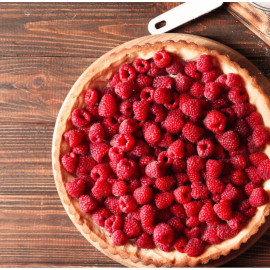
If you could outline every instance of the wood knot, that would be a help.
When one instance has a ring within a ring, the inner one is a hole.
[[[45,85],[46,81],[46,76],[41,74],[41,75],[36,76],[33,81],[33,87],[36,89],[41,88]]]

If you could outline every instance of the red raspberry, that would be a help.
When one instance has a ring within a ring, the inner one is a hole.
[[[168,90],[168,89],[172,89],[174,82],[173,78],[169,76],[158,76],[153,79],[153,84],[152,84],[154,88],[164,88]]]
[[[105,163],[103,164],[99,164],[94,167],[91,171],[91,178],[95,181],[100,180],[104,180],[108,179],[112,172],[110,167],[109,164],[105,164]]]
[[[201,255],[204,252],[205,248],[204,244],[203,243],[200,239],[196,238],[191,238],[185,248],[185,254],[186,252],[188,256],[193,257],[197,257]]]
[[[88,195],[84,195],[80,196],[79,200],[79,204],[81,209],[84,213],[88,213],[96,209],[98,205],[97,202],[92,196]]]
[[[212,63],[212,57],[209,55],[201,55],[198,60],[197,63],[197,69],[201,72],[206,72],[212,70],[214,67]]]
[[[98,109],[99,115],[103,117],[111,117],[115,115],[117,111],[117,105],[115,99],[112,95],[108,94],[107,94],[103,96],[99,104]]]
[[[93,186],[92,191],[93,195],[100,197],[107,197],[111,195],[112,191],[112,186],[105,180],[98,180],[97,182],[96,180],[94,187]]]
[[[139,59],[136,59],[133,63],[133,67],[135,68],[136,72],[140,73],[144,73],[148,71],[150,69],[150,65],[149,62],[143,59],[137,58]]]
[[[179,252],[183,253],[185,252],[185,248],[188,242],[186,238],[183,236],[181,236],[177,238],[174,244],[175,249]]]
[[[168,167],[173,163],[173,159],[172,158],[168,156],[168,152],[164,151],[162,152],[158,155],[157,161],[159,162],[166,167]]]
[[[119,129],[119,133],[122,134],[130,134],[136,131],[138,127],[138,122],[134,119],[128,119],[126,120],[125,120],[120,124]]]
[[[130,150],[134,147],[135,143],[135,141],[134,137],[130,134],[118,134],[120,135],[116,135],[111,141],[111,145],[114,147],[120,148],[119,149],[119,150],[125,152]]]
[[[165,176],[163,177],[157,178],[155,182],[156,188],[162,191],[166,191],[170,190],[173,186],[175,182],[175,179],[171,176]]]
[[[205,203],[202,207],[199,213],[199,221],[202,222],[207,222],[205,221],[210,222],[215,221],[217,220],[217,216],[216,216],[215,212],[211,203]]]
[[[187,175],[188,174],[181,173],[177,173],[174,175],[176,178],[177,186],[181,186],[185,184],[185,183],[189,181],[189,179]]]
[[[241,212],[236,212],[231,219],[227,221],[227,223],[233,231],[234,230],[241,230],[243,227],[245,223],[246,219],[243,214],[239,213]]]
[[[99,90],[99,91],[101,95],[102,96],[108,94],[109,94],[115,97],[115,95],[114,88],[112,87],[104,87],[100,89]]]
[[[120,126],[116,119],[111,117],[110,117],[103,119],[103,125],[105,129],[105,131],[108,137],[111,137],[118,133],[119,127]]]
[[[244,169],[246,166],[246,160],[244,156],[242,155],[237,155],[233,157],[230,160],[231,165],[236,169]]]
[[[190,91],[191,95],[195,97],[196,98],[201,99],[204,95],[204,85],[199,82],[194,82],[190,88]]]
[[[223,134],[219,139],[220,144],[227,150],[230,151],[236,150],[239,146],[239,138],[237,134],[233,131],[228,131],[224,133]]]
[[[224,223],[223,223],[217,226],[217,235],[220,239],[225,240],[229,239],[233,237],[237,234],[238,234],[238,230],[235,230],[231,229],[231,228],[228,224]]]
[[[91,171],[96,164],[95,160],[90,156],[79,156],[78,159],[76,173],[78,175],[85,175],[90,174]]]
[[[70,181],[71,182],[66,183],[66,190],[67,192],[71,197],[78,198],[82,195],[85,189],[85,185],[84,181],[78,178],[76,178]]]
[[[172,217],[172,218],[168,220],[168,225],[169,225],[175,230],[173,231],[179,232],[183,230],[184,226],[180,218],[176,217]]]
[[[125,182],[121,180],[116,182],[115,182],[112,187],[112,194],[116,196],[123,196],[127,191],[127,186]]]
[[[241,103],[243,103],[247,101],[248,99],[248,94],[246,92],[245,88],[239,87],[235,87],[231,89],[228,94],[228,98],[231,102],[236,104]]]
[[[174,192],[175,200],[179,203],[184,204],[190,202],[191,198],[191,188],[188,186],[181,186],[174,190]]]
[[[231,219],[232,215],[231,203],[230,202],[225,200],[221,200],[218,204],[215,204],[213,208],[218,217],[223,220],[227,220]]]
[[[193,81],[190,77],[187,76],[180,73],[178,74],[177,75],[175,79],[175,87],[176,91],[180,92],[178,93],[186,92],[188,91]]]
[[[169,146],[168,151],[168,156],[174,159],[177,158],[183,158],[185,154],[185,146],[184,142],[180,140],[177,140],[175,141]]]
[[[133,104],[133,106],[134,118],[138,120],[139,121],[145,121],[147,117],[149,109],[149,103],[146,101],[143,100],[139,101],[135,101]]]
[[[212,156],[214,152],[214,146],[211,140],[207,139],[202,139],[204,140],[200,140],[197,144],[197,151],[198,155],[202,158],[208,158]]]
[[[155,243],[159,243],[164,245],[173,243],[174,237],[174,232],[173,230],[168,224],[164,223],[160,223],[155,227],[153,236],[154,240]]]
[[[233,170],[231,173],[231,181],[234,185],[239,186],[244,186],[242,185],[246,184],[247,180],[245,173],[241,170]]]
[[[138,140],[134,142],[136,143],[135,144],[132,150],[131,151],[132,154],[139,157],[146,156],[149,152],[149,146],[142,140]]]
[[[146,87],[151,85],[153,80],[152,78],[143,74],[140,74],[136,77],[135,82],[138,89],[142,89],[146,88]]]
[[[139,236],[141,233],[141,227],[140,223],[136,219],[127,217],[124,222],[123,230],[129,238],[133,238]]]
[[[155,179],[145,176],[142,176],[140,179],[141,185],[144,186],[150,186],[154,184],[155,180]]]
[[[117,74],[113,75],[113,76],[109,82],[109,84],[111,87],[115,87],[117,84],[121,82],[120,77],[118,72]]]
[[[252,182],[248,182],[250,183],[246,184],[244,190],[246,195],[250,196],[252,192],[255,188],[258,188],[258,185]]]
[[[154,103],[150,108],[150,112],[153,114],[154,118],[154,122],[161,122],[165,119],[166,115],[166,111],[164,107],[160,104],[158,104]]]
[[[122,212],[125,213],[130,213],[137,209],[137,204],[134,198],[130,195],[123,195],[125,196],[121,196],[119,200],[119,206]]]
[[[180,218],[185,218],[186,216],[185,210],[182,204],[175,204],[171,206],[170,207],[170,212],[174,215]]]
[[[135,89],[135,83],[132,81],[128,81],[126,82],[122,82],[118,83],[115,87],[115,93],[122,99],[128,99],[131,95],[132,93]]]
[[[164,104],[169,103],[172,98],[172,92],[169,90],[165,88],[157,88],[154,93],[154,101],[158,104]]]
[[[105,130],[102,124],[100,123],[94,123],[90,128],[88,136],[91,142],[94,143],[98,143],[102,142],[105,137]]]
[[[256,126],[260,125],[264,125],[263,124],[262,116],[257,112],[252,112],[250,115],[245,118],[247,122],[251,128],[253,130],[254,130]]]
[[[187,159],[187,170],[190,171],[199,171],[204,169],[206,164],[205,165],[205,160],[201,158],[198,156],[192,156]]]
[[[208,244],[213,244],[211,245],[217,244],[221,242],[221,239],[217,236],[217,232],[216,228],[212,227],[213,228],[209,228],[204,231],[201,237],[202,240]]]
[[[216,146],[215,144],[214,157],[217,159],[225,159],[227,157],[227,153],[226,153],[224,148],[219,144],[217,144]]]
[[[197,63],[194,61],[189,61],[191,62],[186,62],[185,67],[184,65],[184,70],[187,75],[193,78],[198,79],[201,77],[201,73],[197,70]]]
[[[216,110],[220,110],[221,112],[225,114],[227,111],[227,115],[224,115],[230,117],[231,117],[231,113],[235,118],[236,116],[236,115],[234,111],[230,108],[227,108],[231,105],[230,104],[229,100],[225,97],[219,97],[218,99],[211,102],[212,107]]]
[[[201,81],[204,83],[209,83],[207,82],[215,81],[218,77],[220,74],[221,73],[219,69],[213,69],[209,71],[207,71],[202,73]]]
[[[223,164],[222,161],[218,160],[209,159],[206,163],[206,168],[207,176],[210,178],[217,179],[222,173],[223,168]]]
[[[153,225],[154,224],[155,214],[155,210],[154,206],[150,205],[143,205],[140,210],[140,214],[141,222],[143,227],[148,227]]]
[[[239,87],[243,86],[243,82],[241,76],[237,75],[239,74],[230,73],[228,74],[227,75],[226,85],[229,87]]]
[[[255,112],[256,108],[254,105],[247,103],[239,103],[232,106],[232,107],[238,118],[242,118],[247,116],[251,114],[253,112]]]
[[[208,188],[211,193],[215,194],[219,194],[223,192],[225,188],[225,186],[223,182],[217,179],[210,179],[212,178],[208,179],[207,178],[206,183]]]
[[[204,97],[207,98],[207,99],[212,101],[217,100],[221,93],[221,91],[217,83],[213,82],[209,82],[205,84],[205,86]]]
[[[154,93],[155,91],[153,87],[145,87],[141,90],[140,95],[140,99],[148,102],[153,102],[154,100]]]
[[[202,202],[200,201],[192,201],[186,204],[184,204],[184,206],[186,213],[188,217],[197,216],[198,216],[199,213],[202,207]]]
[[[265,146],[269,141],[270,139],[270,134],[268,130],[265,126],[261,125],[259,125],[254,128],[252,136],[254,142],[257,147]]]
[[[161,132],[158,126],[154,123],[149,123],[149,121],[147,125],[144,125],[143,129],[144,137],[147,142],[151,144],[157,143],[160,139],[161,135]]]
[[[173,134],[179,133],[182,129],[184,125],[183,116],[182,112],[179,110],[174,110],[169,112],[164,122],[164,127],[167,131],[168,133]]]
[[[145,204],[149,203],[152,199],[153,195],[153,192],[151,188],[147,186],[143,186],[138,188],[134,191],[133,196],[139,205],[140,204]]]
[[[66,171],[70,173],[74,173],[76,169],[77,165],[77,158],[75,154],[71,152],[66,154],[61,158],[61,162]]]
[[[191,142],[196,143],[198,141],[199,141],[203,134],[203,129],[195,125],[190,122],[189,122],[185,124],[182,131],[184,137]]]
[[[165,193],[160,193],[155,195],[155,203],[158,209],[164,209],[170,206],[172,203],[174,199],[174,195],[173,194],[168,192],[163,192]]]
[[[190,182],[192,183],[196,182],[200,182],[202,180],[202,176],[200,172],[194,171],[189,171],[191,170],[187,171],[188,177]]]
[[[122,114],[128,116],[132,115],[133,111],[133,106],[131,102],[127,100],[126,100],[122,102],[121,102],[119,106],[119,110],[121,113]]]
[[[184,114],[191,117],[200,117],[202,112],[202,106],[200,100],[196,99],[189,99],[183,104],[182,108],[181,108]]]
[[[107,143],[102,142],[100,143],[94,143],[90,144],[90,153],[94,160],[98,162],[99,163],[103,162],[109,151],[110,147]]]
[[[183,105],[189,100],[193,98],[188,94],[183,93],[185,94],[180,94],[179,97],[179,107],[182,111]]]
[[[95,105],[98,101],[98,94],[96,90],[94,89],[88,89],[85,94],[84,98],[84,102],[88,105],[91,106]]]
[[[154,58],[153,56],[154,62],[159,68],[169,67],[168,66],[170,65],[171,59],[170,55],[165,51],[160,51],[156,53],[155,52]]]
[[[124,154],[123,151],[122,151],[117,147],[112,147],[111,149],[110,147],[108,154],[111,161],[115,161],[117,162],[124,158]]]
[[[192,192],[191,190],[191,196],[195,199],[203,199],[208,197],[209,191],[206,185],[201,183],[195,182],[196,183],[192,183],[191,188]]]
[[[186,167],[186,162],[184,160],[180,159],[174,159],[173,162],[172,167],[172,171],[177,173],[185,171]]]
[[[86,143],[82,143],[78,145],[72,149],[74,151],[72,152],[78,155],[87,155],[87,154],[89,150],[89,145],[85,142]]]
[[[261,162],[269,158],[268,157],[265,153],[254,153],[249,156],[249,160],[253,166],[254,165],[256,167],[258,167]]]
[[[70,147],[74,147],[80,144],[84,138],[84,134],[83,131],[79,130],[70,130],[64,133],[64,138],[66,142],[68,142]]]
[[[249,179],[253,182],[259,185],[260,183],[261,185],[262,180],[260,176],[258,175],[256,167],[252,166],[248,167],[245,170],[246,173]]]
[[[115,216],[112,216],[107,219],[106,218],[105,225],[105,229],[110,233],[114,233],[116,231],[121,229],[122,227],[122,220],[120,216],[119,216],[113,215]]]
[[[250,205],[254,207],[262,206],[263,205],[269,202],[269,196],[267,192],[262,188],[257,188],[253,190],[249,198]]]
[[[199,238],[201,234],[201,231],[199,227],[194,227],[192,228],[185,228],[184,230],[184,234],[188,239]]]
[[[226,117],[221,113],[215,110],[209,112],[204,120],[204,123],[205,127],[211,131],[216,133],[217,132],[222,131],[225,129],[226,121]]]
[[[111,237],[112,237],[113,245],[117,246],[121,245],[125,245],[128,241],[128,238],[125,233],[120,230],[118,230],[114,232]]]
[[[117,165],[116,172],[117,176],[121,179],[130,179],[132,177],[136,170],[136,164],[133,160],[125,158],[123,159],[121,159]]]
[[[105,207],[109,210],[110,210],[111,213],[115,215],[121,215],[122,213],[121,208],[120,210],[119,198],[112,196],[110,196],[106,198],[104,202]]]
[[[184,67],[182,62],[181,61],[178,57],[171,57],[171,62],[169,66],[167,68],[166,66],[166,70],[169,74],[173,75],[177,75],[179,72],[183,72]]]
[[[226,85],[227,75],[225,74],[223,74],[219,76],[215,81],[222,89],[223,90],[226,92],[230,91],[228,90],[231,88]]]
[[[72,113],[71,119],[74,126],[78,127],[82,127],[87,125],[90,122],[91,118],[90,114],[85,110],[83,109],[74,109]]]
[[[134,80],[136,76],[136,73],[133,67],[127,64],[124,64],[120,66],[119,71],[119,76],[122,82],[126,82]]]
[[[154,241],[153,243],[153,239],[149,234],[145,233],[143,233],[137,238],[136,242],[135,242],[138,248],[151,249],[153,249],[155,246]]]
[[[226,185],[225,189],[222,194],[221,197],[222,200],[230,201],[234,201],[238,199],[239,195],[239,191],[232,185],[231,184],[227,184],[227,187]]]
[[[102,227],[104,227],[105,223],[105,220],[110,217],[110,213],[108,209],[102,207],[100,208],[99,208],[93,212],[92,217],[96,224]]]
[[[162,75],[164,75],[165,71],[164,73],[165,69],[161,68],[158,67],[152,59],[149,61],[150,67],[150,68],[148,72],[147,73],[148,76],[152,77],[156,77]]]

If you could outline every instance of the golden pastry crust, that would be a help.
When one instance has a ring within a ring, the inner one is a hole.
[[[67,173],[62,167],[60,163],[60,156],[69,151],[69,146],[62,138],[65,131],[71,129],[71,123],[70,116],[73,109],[83,106],[83,99],[86,89],[103,87],[107,85],[108,81],[121,64],[133,62],[134,59],[139,58],[150,59],[158,50],[165,50],[178,56],[187,61],[197,60],[201,54],[207,54],[212,55],[215,62],[220,67],[224,74],[231,73],[237,73],[242,77],[249,96],[250,102],[255,105],[263,118],[265,126],[270,127],[270,101],[261,88],[257,83],[255,78],[250,76],[247,70],[242,68],[236,63],[230,60],[229,56],[220,55],[217,51],[198,46],[194,43],[188,43],[184,41],[166,41],[140,46],[135,46],[110,55],[104,59],[103,57],[92,64],[80,77],[71,89],[64,102],[58,116],[55,127],[53,139],[52,158],[53,171],[56,185],[62,203],[67,213],[77,228],[92,245],[109,257],[122,264],[131,267],[174,267],[195,266],[199,264],[207,264],[211,259],[215,260],[219,258],[223,255],[227,255],[233,250],[239,249],[242,243],[245,243],[253,235],[258,232],[259,228],[265,221],[265,217],[269,215],[270,203],[259,207],[255,215],[243,229],[234,238],[224,241],[219,244],[209,246],[201,256],[197,257],[190,257],[177,251],[165,252],[158,249],[147,250],[138,248],[130,242],[124,246],[113,246],[111,239],[106,231],[94,223],[89,215],[81,212],[77,200],[70,197],[67,193],[64,184],[74,177]],[[265,181],[263,187],[270,195],[270,179]],[[270,145],[264,151],[270,158]]]

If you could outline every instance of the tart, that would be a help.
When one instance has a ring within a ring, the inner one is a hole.
[[[58,115],[53,140],[53,171],[58,192],[65,209],[74,224],[90,243],[109,257],[127,266],[148,267],[181,267],[205,264],[237,249],[259,230],[269,212],[270,176],[270,149],[269,144],[270,110],[268,98],[252,76],[244,69],[224,55],[192,43],[167,41],[124,49],[108,56],[101,65],[91,65],[73,86]]]

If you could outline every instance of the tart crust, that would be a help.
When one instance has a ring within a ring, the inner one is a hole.
[[[236,63],[230,60],[229,56],[221,55],[215,50],[209,50],[194,43],[188,43],[184,41],[166,41],[140,46],[134,46],[109,55],[103,62],[97,61],[90,66],[80,77],[71,89],[64,102],[59,113],[56,123],[53,137],[52,160],[54,177],[59,196],[66,211],[72,221],[77,228],[88,241],[99,250],[112,259],[124,265],[131,267],[176,267],[195,266],[199,264],[206,264],[211,260],[215,260],[219,258],[223,255],[228,255],[232,250],[236,250],[252,236],[258,232],[260,226],[265,223],[265,217],[270,213],[270,201],[268,204],[258,207],[255,216],[251,218],[246,226],[234,237],[218,244],[207,247],[204,253],[198,257],[190,257],[186,254],[175,251],[168,252],[164,252],[156,248],[150,250],[137,248],[134,244],[130,243],[123,246],[113,246],[110,236],[104,229],[95,224],[90,215],[82,213],[78,204],[77,199],[71,198],[67,193],[65,187],[65,183],[75,177],[65,171],[60,164],[60,156],[69,151],[69,146],[62,138],[64,133],[71,128],[71,121],[70,116],[73,109],[83,107],[84,104],[83,99],[85,91],[91,86],[91,88],[98,88],[107,86],[108,81],[121,64],[131,62],[137,58],[150,59],[158,50],[165,50],[178,56],[187,61],[197,60],[201,54],[208,54],[212,56],[215,62],[225,74],[230,73],[237,73],[242,77],[249,96],[249,102],[254,105],[263,117],[264,125],[270,128],[270,103],[269,99],[258,84],[255,78],[250,76],[247,70],[242,68]],[[263,183],[264,188],[270,196],[270,179]],[[270,157],[270,144],[265,148],[264,152]]]

